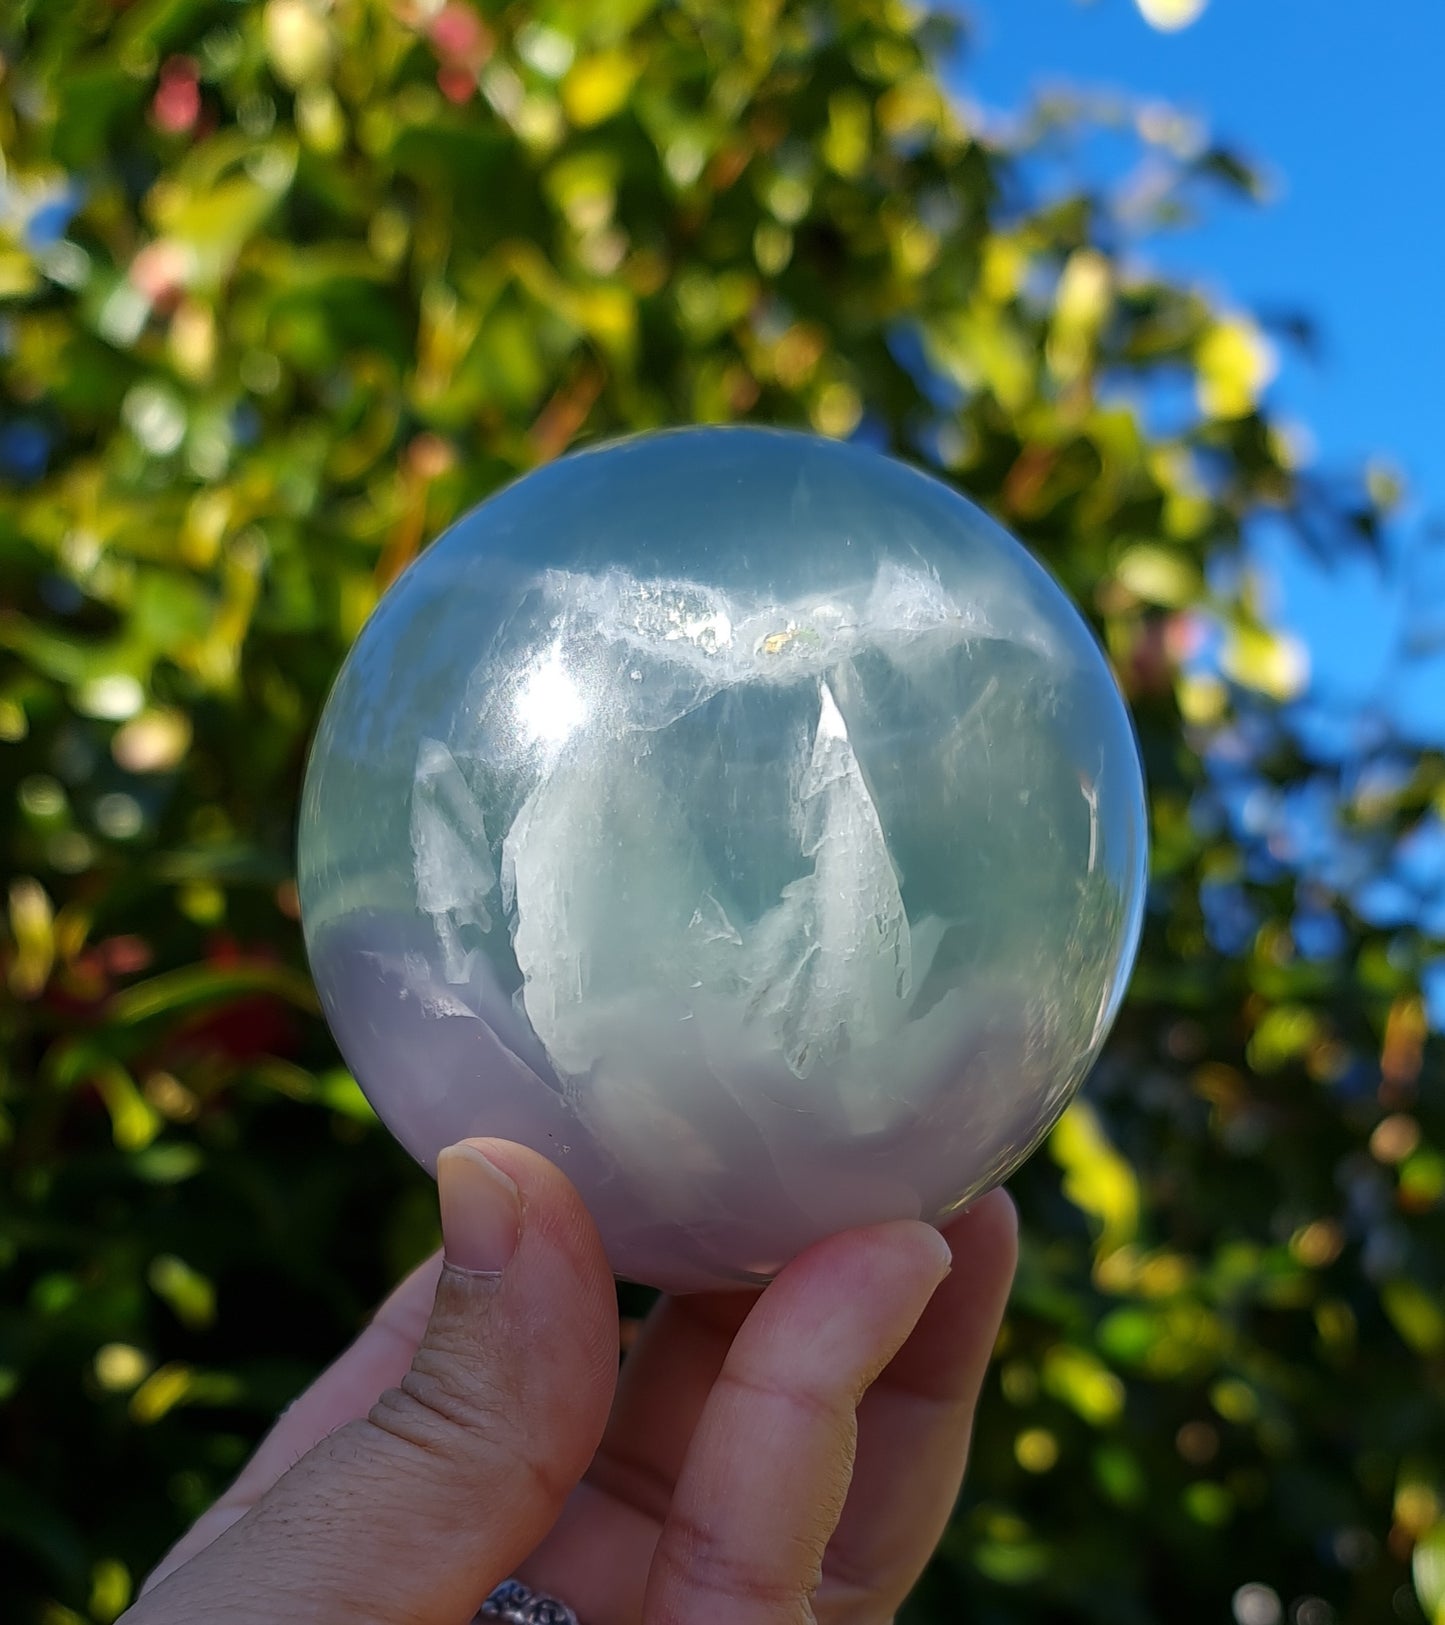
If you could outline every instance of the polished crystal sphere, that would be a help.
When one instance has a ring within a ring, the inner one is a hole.
[[[342,1052],[382,1119],[423,1164],[465,1135],[499,1136],[528,1144],[563,1167],[590,1205],[618,1274],[676,1291],[766,1279],[815,1238],[886,1217],[944,1218],[1008,1175],[1036,1146],[1085,1076],[1117,1011],[1138,941],[1145,876],[1145,808],[1137,747],[1125,707],[1092,634],[1056,584],[1019,544],[949,487],[868,450],[790,433],[734,428],[660,432],[572,455],[516,482],[458,523],[399,578],[362,632],[327,703],[309,764],[301,819],[299,878],[306,942],[324,1008]]]

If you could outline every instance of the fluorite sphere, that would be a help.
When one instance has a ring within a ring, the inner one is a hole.
[[[1139,936],[1147,841],[1140,764],[1128,714],[1094,638],[1053,580],[999,526],[945,485],[870,451],[800,435],[744,429],[699,429],[642,436],[567,457],[515,483],[458,523],[398,579],[363,630],[328,700],[310,760],[301,816],[299,882],[307,947],[324,1008],[342,1052],[383,1120],[424,1165],[462,1136],[500,1135],[550,1156],[582,1190],[619,1274],[676,1291],[767,1279],[803,1246],[838,1229],[897,1216],[939,1221],[1007,1176],[1034,1148],[1084,1077],[1116,1013]]]

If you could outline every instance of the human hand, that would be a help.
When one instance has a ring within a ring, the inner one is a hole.
[[[321,1621],[464,1625],[498,1581],[518,1571],[529,1584],[568,1601],[585,1625],[879,1625],[892,1618],[932,1552],[958,1493],[974,1409],[1015,1266],[1015,1222],[1009,1198],[996,1191],[940,1232],[907,1220],[840,1234],[802,1253],[764,1290],[661,1300],[619,1372],[615,1293],[598,1235],[575,1189],[551,1163],[506,1141],[472,1141],[443,1153],[438,1170],[445,1251],[403,1281],[359,1338],[280,1419],[233,1486],[164,1560],[121,1625]]]

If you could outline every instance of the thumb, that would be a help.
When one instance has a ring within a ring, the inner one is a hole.
[[[437,1161],[445,1259],[428,1328],[405,1377],[379,1399],[366,1418],[343,1425],[300,1459],[237,1523],[148,1594],[135,1610],[134,1625],[204,1618],[208,1621],[343,1619],[447,1625],[471,1618],[493,1585],[511,1573],[544,1537],[591,1460],[606,1422],[617,1374],[617,1321],[612,1278],[595,1228],[571,1182],[544,1158],[507,1142],[474,1140],[447,1149]]]

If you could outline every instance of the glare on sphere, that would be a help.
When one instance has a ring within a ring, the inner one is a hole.
[[[517,482],[457,524],[400,577],[363,631],[329,699],[311,757],[301,817],[300,886],[308,951],[327,1016],[346,1059],[386,1124],[428,1168],[443,1145],[473,1134],[517,1139],[555,1160],[583,1192],[619,1274],[676,1290],[767,1278],[804,1245],[838,1229],[890,1217],[941,1219],[1008,1175],[1032,1150],[1085,1076],[1117,1009],[1138,940],[1145,860],[1144,803],[1137,750],[1126,711],[1092,634],[1044,570],[982,513],[944,485],[866,450],[801,435],[709,428],[645,436],[570,456]]]

